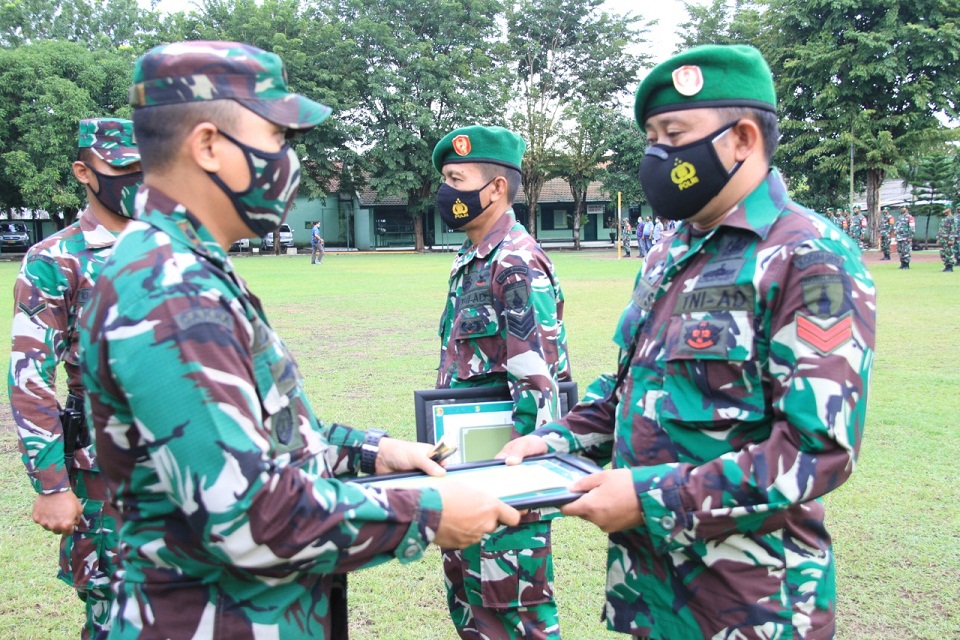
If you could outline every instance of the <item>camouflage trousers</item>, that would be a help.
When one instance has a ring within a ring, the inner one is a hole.
[[[76,475],[74,490],[83,508],[82,518],[71,534],[62,536],[60,551],[60,568],[58,577],[76,590],[86,609],[85,623],[81,635],[83,639],[103,640],[110,628],[111,610],[114,598],[110,585],[111,579],[119,564],[117,554],[120,519],[118,513],[109,502],[104,478],[98,473],[81,470]]]
[[[880,240],[880,246],[882,253],[883,257],[889,259],[891,256],[891,237],[888,235],[881,235]]]
[[[939,249],[940,253],[940,257],[945,267],[953,267],[956,263],[956,251],[953,240],[944,238],[938,240]]]
[[[553,569],[550,521],[522,522],[516,527],[501,527],[484,538],[481,543],[462,550],[444,550],[443,559],[449,611],[458,634],[463,640],[512,640],[518,638],[529,638],[539,640],[560,640],[558,612],[553,591]],[[540,517],[540,513],[532,512],[523,518]]]
[[[897,249],[901,262],[909,264],[911,256],[911,247],[912,241],[909,239],[903,239],[902,242],[899,238],[897,241]]]

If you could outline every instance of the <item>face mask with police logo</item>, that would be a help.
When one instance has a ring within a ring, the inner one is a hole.
[[[446,225],[453,229],[459,229],[472,220],[480,216],[490,205],[482,206],[480,193],[496,179],[494,178],[477,190],[469,191],[461,191],[443,183],[437,192],[436,205],[441,218]]]
[[[85,162],[85,166],[98,178],[98,189],[92,193],[105,208],[114,213],[127,218],[132,218],[134,213],[134,205],[135,197],[139,187],[142,183],[143,176],[142,171],[128,173],[117,175],[109,175],[101,173]]]
[[[676,147],[658,144],[648,147],[640,166],[640,180],[648,200],[655,214],[671,220],[684,220],[698,213],[721,191],[743,163],[739,162],[728,172],[721,161],[714,146],[714,142],[738,123],[734,122],[724,126],[705,137],[692,143]]]
[[[230,199],[237,213],[252,232],[260,237],[276,230],[284,220],[297,192],[300,179],[300,162],[295,152],[287,143],[277,152],[267,152],[245,144],[222,131],[218,132],[243,151],[248,165],[251,178],[249,186],[239,193],[229,188],[217,174],[208,171],[209,176]]]

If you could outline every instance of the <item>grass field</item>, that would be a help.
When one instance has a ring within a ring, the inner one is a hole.
[[[960,352],[960,274],[943,274],[928,253],[917,255],[910,272],[897,270],[897,260],[870,264],[879,291],[878,350],[869,401],[868,422],[858,467],[852,479],[825,500],[838,558],[838,639],[960,639]],[[308,257],[242,257],[234,261],[297,358],[312,402],[322,418],[362,427],[381,426],[398,436],[414,437],[413,390],[432,387],[438,358],[437,327],[452,255],[328,255],[322,266],[310,266]],[[18,456],[6,396],[0,406],[0,639],[52,639],[76,637],[83,610],[72,591],[54,578],[57,541],[29,519],[33,497]],[[404,566],[394,563],[351,575],[351,637],[362,640],[455,638],[445,612],[439,555],[434,549],[420,563]],[[616,352],[610,337],[631,289],[639,260],[614,260],[611,252],[552,253],[567,299],[565,314],[575,380],[583,387],[598,374],[613,367]],[[603,597],[606,536],[585,523],[564,518],[555,525],[556,582],[564,636],[574,640],[624,637],[605,632],[599,620]],[[18,264],[0,261],[0,290],[9,302]],[[11,307],[0,316],[0,335],[9,335]]]

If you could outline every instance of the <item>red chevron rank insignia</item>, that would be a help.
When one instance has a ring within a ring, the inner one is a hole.
[[[832,352],[840,346],[851,340],[853,335],[852,322],[852,315],[848,313],[838,319],[832,318],[820,319],[797,313],[796,318],[797,335],[798,339],[812,347],[822,355],[826,355]]]

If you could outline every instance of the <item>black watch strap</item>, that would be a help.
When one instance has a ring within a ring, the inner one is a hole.
[[[376,459],[379,453],[379,443],[381,439],[388,436],[384,430],[378,429],[368,429],[366,433],[363,444],[361,446],[361,459],[360,470],[362,473],[371,474],[375,473],[375,465]]]

